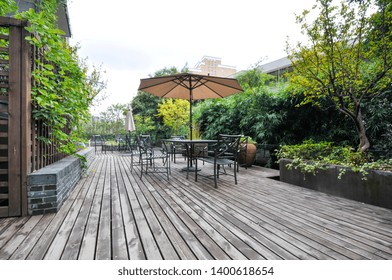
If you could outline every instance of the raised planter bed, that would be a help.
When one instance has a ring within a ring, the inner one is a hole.
[[[61,207],[63,203],[68,197],[70,192],[81,178],[83,171],[81,161],[78,157],[73,156],[69,156],[61,160],[36,171],[28,175],[27,179],[28,197],[28,214],[33,215],[57,212]],[[89,165],[94,154],[94,148],[87,148],[77,153],[84,156],[87,158],[87,165]]]
[[[299,170],[288,170],[286,165],[291,162],[289,159],[280,159],[280,181],[326,193],[333,195],[350,199],[365,203],[392,209],[392,172],[374,170],[369,172],[367,176],[367,180],[362,180],[362,175],[349,170],[343,175],[341,179],[338,178],[340,166],[331,166],[326,170],[319,170],[316,175],[303,173]]]

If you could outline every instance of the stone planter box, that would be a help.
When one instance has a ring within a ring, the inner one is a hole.
[[[338,177],[341,166],[332,166],[326,170],[320,170],[316,175],[310,174],[304,174],[299,170],[289,170],[285,166],[292,161],[283,158],[280,162],[280,181],[307,188],[333,195],[354,200],[365,203],[392,209],[392,172],[380,171],[375,170],[368,173],[367,180],[362,180],[362,174],[356,173],[349,170],[339,180]]]
[[[61,160],[29,174],[27,178],[28,198],[28,215],[34,215],[57,212],[61,207],[63,203],[68,197],[70,193],[82,176],[82,167],[80,159],[74,156],[69,156]],[[87,165],[90,164],[94,156],[94,148],[87,148],[77,153],[84,156],[87,158]]]

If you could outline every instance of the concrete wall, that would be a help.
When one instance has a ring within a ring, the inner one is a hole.
[[[338,177],[341,166],[332,166],[326,170],[320,170],[316,175],[308,174],[304,174],[298,170],[288,170],[285,165],[291,161],[289,160],[285,159],[280,161],[280,181],[334,195],[374,205],[392,209],[392,172],[376,171],[369,171],[369,175],[367,176],[367,180],[362,180],[362,174],[356,173],[349,170],[339,180]]]
[[[69,156],[46,167],[29,174],[27,179],[28,199],[28,214],[33,215],[57,212],[61,207],[63,203],[68,197],[70,192],[81,178],[83,172],[80,158],[73,156]],[[77,154],[84,155],[87,159],[87,164],[90,163],[94,155],[94,148],[87,148]]]

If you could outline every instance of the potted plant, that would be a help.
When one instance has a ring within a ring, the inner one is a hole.
[[[256,155],[256,144],[257,144],[252,138],[248,136],[245,136],[241,138],[240,147],[238,158],[238,162],[240,166],[243,166],[248,167],[252,166],[255,161]]]

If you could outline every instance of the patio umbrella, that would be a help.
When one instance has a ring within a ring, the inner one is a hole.
[[[192,141],[192,106],[193,100],[198,100],[212,98],[223,98],[243,91],[241,87],[236,79],[202,75],[189,73],[182,73],[173,75],[151,78],[141,79],[139,90],[161,97],[168,98],[177,98],[190,100],[190,138]]]
[[[126,131],[131,132],[135,130],[136,130],[135,127],[132,111],[131,107],[130,109],[129,107],[127,114],[126,113],[125,124],[125,129]]]

